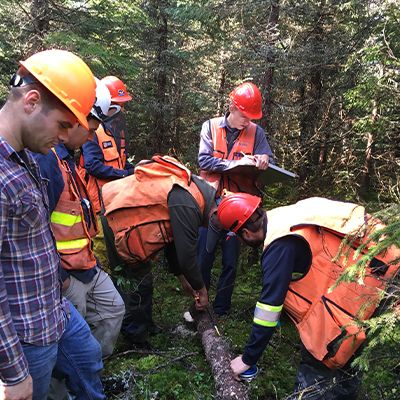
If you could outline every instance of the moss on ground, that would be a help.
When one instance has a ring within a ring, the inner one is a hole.
[[[202,346],[198,336],[184,327],[182,315],[191,304],[191,300],[183,295],[177,280],[162,268],[155,266],[154,319],[163,330],[161,334],[150,338],[151,349],[131,352],[128,344],[121,338],[116,349],[117,355],[105,363],[104,379],[108,389],[107,398],[111,399],[170,400],[214,400],[214,383],[209,365],[205,359]],[[294,385],[299,356],[299,338],[296,330],[287,317],[283,316],[281,324],[258,364],[261,370],[259,377],[250,383],[250,400],[285,399],[291,392]],[[231,313],[218,321],[219,328],[235,354],[241,354],[251,328],[253,310],[261,288],[261,272],[258,262],[248,266],[248,260],[252,258],[247,248],[242,253],[234,294]],[[393,400],[399,398],[395,374],[385,369],[383,364],[371,365],[371,370],[364,375],[364,383],[360,399],[376,400],[385,399]],[[213,299],[216,278],[219,272],[216,266],[209,298]]]

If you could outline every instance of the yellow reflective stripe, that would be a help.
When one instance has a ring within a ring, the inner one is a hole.
[[[85,246],[89,243],[89,240],[87,239],[75,239],[77,240],[63,241],[56,241],[56,244],[57,250],[78,249],[82,248]]]
[[[293,272],[292,275],[292,280],[293,280],[297,279],[295,280],[302,278],[304,275],[304,273],[298,272]]]
[[[269,327],[273,327],[277,326],[278,322],[279,321],[268,321],[262,320],[255,318],[254,317],[253,322],[256,324],[263,326]]]
[[[283,305],[278,306],[274,306],[266,304],[259,302],[257,302],[256,307],[267,311],[275,312],[279,312],[282,310],[283,306]]]
[[[277,326],[283,305],[279,306],[274,306],[258,302],[257,302],[254,313],[254,317],[253,321],[254,323],[262,326],[273,327]]]
[[[51,215],[51,222],[54,223],[61,225],[68,226],[73,226],[73,225],[82,221],[81,215],[74,215],[60,212],[56,211],[53,211]]]

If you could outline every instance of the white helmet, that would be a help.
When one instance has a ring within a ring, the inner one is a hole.
[[[97,78],[95,78],[96,84],[96,97],[95,102],[91,110],[90,114],[100,121],[104,121],[108,117],[108,113],[111,103],[111,96],[109,91],[106,85]]]

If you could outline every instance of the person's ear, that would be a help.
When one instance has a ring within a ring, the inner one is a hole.
[[[244,238],[244,240],[248,239],[249,238],[249,234],[250,232],[247,228],[243,228],[240,230],[240,234],[236,234],[240,237]]]
[[[24,110],[27,114],[31,114],[32,113],[40,106],[41,100],[41,96],[38,90],[30,90],[25,94],[23,98],[24,102]]]

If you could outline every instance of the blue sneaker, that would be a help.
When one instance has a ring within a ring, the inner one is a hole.
[[[259,369],[256,364],[250,367],[250,368],[239,375],[242,381],[250,382],[257,377],[258,373],[259,373]]]

